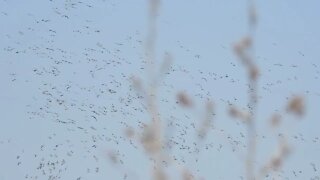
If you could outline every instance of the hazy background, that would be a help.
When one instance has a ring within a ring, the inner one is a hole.
[[[150,163],[145,155],[142,147],[135,141],[133,146],[124,136],[125,123],[139,130],[139,122],[148,122],[150,118],[131,86],[130,77],[134,75],[145,79],[144,46],[147,31],[148,7],[147,0],[123,1],[112,0],[82,1],[39,1],[0,0],[0,83],[0,109],[1,115],[0,138],[0,180],[31,179],[54,179],[59,177],[63,179],[123,179],[126,173],[128,179],[150,179]],[[236,104],[244,108],[247,101],[247,79],[245,70],[232,51],[232,44],[247,33],[247,1],[215,0],[192,1],[188,0],[163,0],[161,4],[157,27],[156,53],[158,63],[162,61],[164,53],[170,52],[174,59],[172,68],[162,81],[159,90],[159,105],[164,122],[177,122],[180,126],[170,126],[168,132],[179,144],[171,153],[198,176],[208,179],[242,179],[244,172],[243,166],[246,138],[241,137],[241,133],[245,134],[245,126],[227,115],[228,104]],[[257,1],[258,21],[255,47],[256,59],[261,71],[259,86],[260,103],[258,109],[258,166],[268,159],[277,146],[276,136],[269,124],[268,120],[272,113],[285,110],[288,99],[294,95],[303,95],[307,102],[307,112],[301,121],[290,115],[286,116],[281,132],[289,134],[288,139],[294,151],[284,165],[281,175],[282,179],[319,179],[320,157],[319,123],[320,77],[320,27],[318,22],[320,17],[320,2],[315,0],[305,1],[292,0],[282,1],[271,0],[269,1]],[[181,145],[193,147],[194,135],[190,123],[197,123],[204,111],[204,103],[208,97],[215,102],[216,115],[214,121],[215,128],[204,142],[210,149],[201,151],[198,162],[187,150],[180,149]],[[177,106],[175,96],[177,92],[185,90],[194,100],[197,106],[191,110]],[[124,164],[113,165],[108,159],[108,151],[116,152]],[[230,137],[227,141],[216,134]],[[188,126],[186,135],[179,135]],[[214,133],[221,129],[225,130],[221,133]]]

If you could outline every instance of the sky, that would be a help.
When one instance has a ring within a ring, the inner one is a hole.
[[[145,83],[148,79],[145,62],[146,41],[148,32],[148,0],[130,0],[49,1],[31,0],[27,2],[16,0],[0,0],[0,83],[0,110],[1,114],[0,139],[0,180],[31,179],[150,179],[151,163],[139,141],[130,140],[124,136],[125,127],[132,127],[139,132],[141,125],[150,122],[150,117],[143,102],[132,86],[131,76],[138,77]],[[158,105],[166,135],[179,144],[168,152],[175,157],[180,165],[189,169],[197,178],[212,179],[241,179],[245,176],[244,161],[246,153],[246,140],[241,134],[246,135],[246,126],[238,120],[231,118],[228,114],[228,108],[230,104],[245,108],[248,100],[247,86],[248,80],[245,69],[233,51],[233,45],[248,33],[247,10],[247,1],[213,0],[194,1],[188,0],[161,0],[159,13],[156,20],[155,59],[156,65],[160,67],[166,53],[172,55],[173,60],[171,68],[161,79],[158,88]],[[315,0],[303,1],[293,0],[271,1],[256,1],[258,20],[254,41],[255,59],[261,74],[258,83],[259,102],[257,112],[257,159],[255,166],[257,170],[264,165],[277,148],[279,133],[285,134],[292,150],[281,171],[270,175],[282,179],[320,179],[320,173],[320,135],[319,131],[320,83],[320,27],[318,21],[320,17],[320,2]],[[203,142],[200,153],[196,156],[182,147],[194,149],[195,135],[190,124],[199,125],[208,99],[214,103],[215,114],[212,128]],[[306,112],[303,117],[296,117],[286,112],[286,106],[290,98],[301,95],[306,101]],[[176,94],[183,91],[192,98],[195,105],[190,109],[176,105]],[[283,114],[283,121],[278,129],[271,129],[269,119],[276,112]],[[113,164],[108,158],[109,153],[115,153],[120,162]],[[176,179],[178,168],[169,166],[168,173]]]

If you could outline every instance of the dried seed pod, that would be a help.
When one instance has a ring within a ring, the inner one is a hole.
[[[238,118],[245,122],[249,121],[250,119],[250,113],[245,111],[242,111],[233,106],[232,105],[229,109],[229,114],[231,117]]]
[[[194,176],[192,174],[189,170],[184,169],[182,173],[182,180],[194,180]]]
[[[276,156],[272,158],[271,161],[270,165],[273,169],[277,169],[282,165],[282,161],[283,161],[281,157],[280,156]]]
[[[286,142],[282,142],[280,145],[280,149],[278,153],[272,157],[270,164],[270,166],[274,169],[279,169],[281,167],[284,160],[289,154],[290,153],[290,149],[288,145],[287,146]]]
[[[255,80],[256,80],[259,74],[259,70],[256,66],[252,66],[252,68],[251,66],[249,70],[250,72],[250,79]]]
[[[248,48],[252,45],[252,41],[251,37],[247,36],[245,37],[244,37],[238,42],[234,45],[234,49],[237,54],[239,53],[242,54],[244,50]]]
[[[187,107],[191,107],[193,104],[193,103],[191,99],[186,93],[182,92],[181,92],[177,94],[177,101],[183,106]]]
[[[249,68],[253,67],[252,66],[252,63],[251,56],[247,54],[247,50],[252,46],[252,40],[250,36],[247,36],[243,38],[238,42],[234,45],[234,50],[236,54],[244,64],[246,66]]]
[[[238,118],[240,115],[240,111],[236,108],[232,106],[229,108],[229,115],[232,117]]]
[[[289,112],[294,113],[296,115],[300,115],[300,116],[304,114],[305,110],[305,105],[304,98],[300,96],[295,96],[297,97],[292,98],[289,102],[287,106],[288,113]]]
[[[155,123],[152,123],[152,124],[146,127],[145,128],[143,134],[141,138],[141,142],[145,149],[148,153],[152,153],[152,154],[160,151],[161,149],[161,145],[160,132],[159,132],[161,127],[156,127]]]

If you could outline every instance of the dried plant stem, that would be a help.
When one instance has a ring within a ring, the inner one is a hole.
[[[146,41],[146,52],[147,68],[147,72],[150,77],[151,81],[154,81],[155,79],[155,54],[155,43],[157,35],[157,15],[158,13],[160,0],[149,0],[149,8],[148,29],[148,33]],[[153,84],[151,86],[155,86],[154,82],[150,82]],[[153,87],[154,90],[155,87]]]
[[[246,161],[246,175],[248,180],[255,180],[255,170],[254,165],[256,154],[256,122],[257,100],[258,102],[257,95],[257,89],[258,85],[257,78],[258,69],[254,61],[255,56],[254,51],[254,34],[257,20],[255,4],[255,0],[248,0],[248,6],[249,32],[248,36],[250,40],[250,45],[248,48],[248,56],[247,62],[249,77],[249,103],[250,115],[249,120],[247,124],[248,142],[247,156]]]
[[[151,134],[145,136],[152,136],[151,142],[148,142],[155,148],[151,154],[155,161],[155,167],[153,177],[156,180],[163,180],[167,178],[162,168],[161,163],[163,157],[161,147],[162,149],[162,143],[161,122],[159,112],[157,105],[157,84],[155,66],[155,46],[157,25],[157,15],[159,7],[160,0],[149,0],[149,6],[148,33],[146,45],[147,72],[150,81],[150,85],[148,87],[146,97],[148,108],[149,113],[153,121],[149,123]],[[147,137],[145,138],[151,138]]]
[[[254,166],[253,164],[255,160],[256,148],[256,137],[255,139],[256,133],[256,129],[255,124],[253,120],[254,120],[254,114],[252,114],[252,118],[248,123],[247,132],[248,130],[248,146],[246,164],[246,169],[247,179],[249,180],[253,180],[254,178]]]
[[[257,84],[258,84],[256,79],[250,79],[250,88],[249,86],[250,92],[249,103],[250,113],[249,120],[247,125],[248,141],[248,147],[246,163],[247,172],[247,176],[248,180],[254,180],[255,174],[255,170],[254,165],[256,153],[256,121],[257,101]]]
[[[147,91],[147,103],[149,112],[157,128],[160,123],[160,119],[158,109],[156,105],[157,99],[157,95],[156,97],[157,91],[157,86],[155,82],[155,64],[155,51],[156,31],[157,27],[156,26],[157,15],[159,7],[160,0],[150,0],[149,9],[148,29],[148,33],[146,47],[146,55],[147,63],[148,67],[147,68],[148,72],[147,72],[150,78],[150,83],[151,83]]]

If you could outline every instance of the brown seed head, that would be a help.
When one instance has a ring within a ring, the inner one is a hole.
[[[300,116],[304,114],[305,110],[305,103],[303,97],[299,96],[297,96],[295,97],[289,101],[288,105],[287,106],[287,110],[290,112]]]
[[[179,103],[183,106],[187,107],[191,107],[193,104],[192,100],[190,98],[186,93],[182,92],[181,92],[177,94],[177,99]]]

